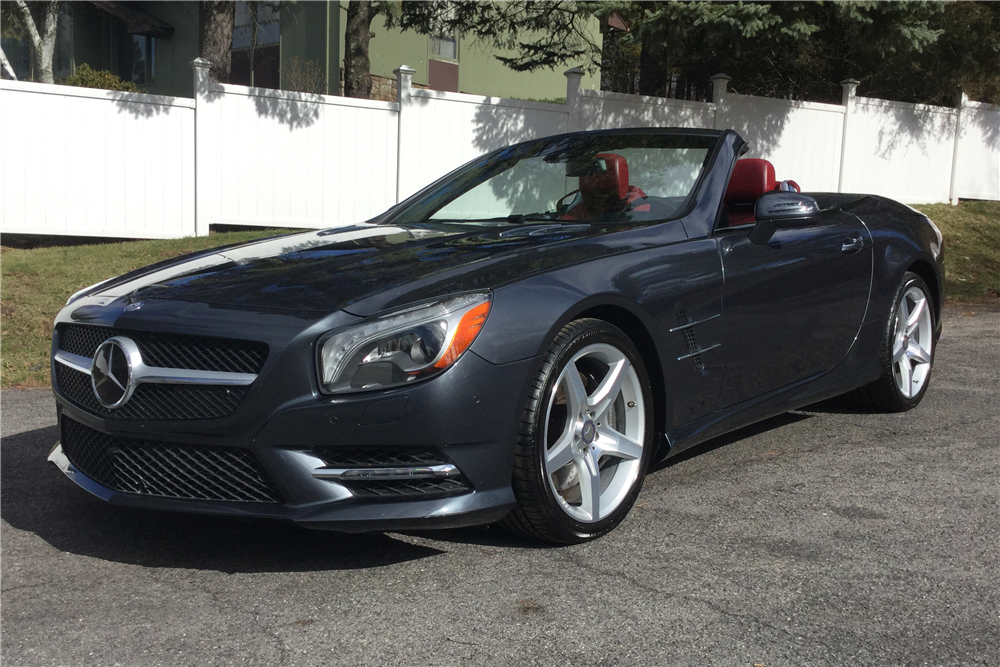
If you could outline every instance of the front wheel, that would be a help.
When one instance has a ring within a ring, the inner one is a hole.
[[[542,540],[566,543],[581,542],[607,533],[625,517],[638,495],[652,452],[653,432],[653,406],[647,373],[637,349],[621,330],[602,320],[582,319],[568,324],[551,344],[526,405],[516,450],[513,484],[518,504],[504,522],[507,527]]]
[[[928,388],[934,356],[934,305],[925,281],[915,273],[906,272],[894,296],[893,306],[886,324],[880,349],[881,378],[857,391],[854,396],[866,407],[884,412],[900,412],[912,409],[920,402]]]

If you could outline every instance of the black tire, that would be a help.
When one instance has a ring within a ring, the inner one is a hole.
[[[517,505],[501,524],[508,529],[544,541],[569,544],[591,540],[607,533],[620,523],[630,510],[641,488],[655,442],[652,397],[648,376],[641,357],[631,340],[618,328],[602,320],[580,319],[566,325],[554,339],[535,378],[524,410],[514,458],[513,485]],[[601,374],[599,354],[612,359],[612,348],[622,354],[631,368],[620,361],[624,377],[613,397],[604,399],[603,405],[614,404],[604,412],[605,426],[599,431],[601,415],[593,416],[600,407],[583,420],[570,419],[571,400],[564,388],[569,376],[557,387],[564,369],[577,357],[574,367],[589,401],[600,395],[596,390],[604,378],[612,377],[609,364]],[[580,459],[574,458],[555,473],[546,474],[546,457],[556,450],[549,440],[555,432],[559,442],[573,442]],[[584,479],[591,480],[589,498],[597,489],[596,519],[579,520],[572,513],[585,514]],[[614,442],[615,434],[621,435],[631,448],[629,457],[601,450],[609,442]],[[586,461],[587,453],[579,454],[579,448],[596,452],[593,460],[598,472],[586,478],[578,461]],[[579,507],[574,506],[569,498],[574,488],[556,489],[556,481],[571,485],[574,469],[578,479]],[[604,517],[602,507],[606,494],[608,514]],[[561,409],[558,403],[559,392],[563,392],[564,403]],[[636,456],[635,444],[641,444],[641,455]],[[636,438],[631,441],[624,436],[626,430]]]
[[[917,274],[906,271],[894,295],[884,328],[879,350],[879,360],[882,370],[881,376],[875,381],[852,392],[849,396],[860,406],[874,412],[904,412],[912,409],[918,405],[926,393],[930,382],[936,343],[933,339],[935,327],[935,310],[932,296],[924,280]],[[929,318],[929,325],[923,335],[929,336],[930,359],[918,390],[909,397],[902,391],[897,380],[898,373],[894,370],[893,351],[898,332],[897,317],[905,295],[912,294],[913,288],[923,293]]]

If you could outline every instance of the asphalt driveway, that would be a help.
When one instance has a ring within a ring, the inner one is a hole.
[[[44,460],[57,437],[51,395],[44,391],[3,391],[0,487],[2,665],[522,665],[973,665],[1000,665],[1000,313],[980,307],[949,308],[929,395],[916,411],[901,415],[861,414],[831,403],[784,415],[710,443],[651,474],[630,517],[613,534],[590,544],[559,548],[538,547],[490,529],[414,534],[339,535],[309,532],[281,524],[189,517],[112,508],[83,492]]]

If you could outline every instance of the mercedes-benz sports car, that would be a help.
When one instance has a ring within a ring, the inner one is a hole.
[[[942,298],[942,237],[928,217],[877,195],[801,194],[794,180],[777,180],[770,162],[738,158],[748,146],[735,131],[638,129],[574,133],[520,143],[476,159],[367,223],[213,249],[148,267],[85,289],[72,297],[55,321],[51,367],[62,439],[48,458],[80,486],[113,504],[181,511],[287,519],[310,528],[355,531],[457,526],[497,522],[537,538],[568,543],[601,536],[620,522],[634,503],[651,462],[752,422],[848,391],[869,408],[898,411],[914,408],[928,389]]]

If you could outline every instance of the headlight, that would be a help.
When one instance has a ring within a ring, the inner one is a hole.
[[[381,389],[405,385],[436,375],[455,363],[474,341],[485,323],[491,306],[490,293],[473,293],[435,302],[421,304],[327,334],[318,344],[318,370],[321,389],[326,393],[343,393]]]

